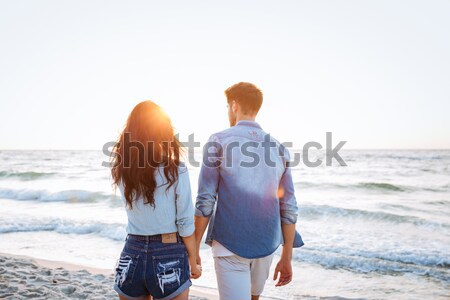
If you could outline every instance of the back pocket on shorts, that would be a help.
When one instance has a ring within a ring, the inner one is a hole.
[[[185,262],[186,256],[182,254],[170,254],[166,255],[153,256],[153,266],[156,282],[156,284],[161,291],[163,295],[169,295],[175,291],[184,283],[186,275]]]
[[[129,283],[133,280],[134,273],[138,263],[139,255],[131,254],[124,252],[122,252],[120,256],[119,260],[116,265],[115,272],[115,284],[120,287]]]

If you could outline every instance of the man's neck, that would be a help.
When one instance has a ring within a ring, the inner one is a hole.
[[[256,116],[244,115],[239,116],[239,114],[236,118],[236,123],[238,123],[240,121],[250,121],[255,122]]]

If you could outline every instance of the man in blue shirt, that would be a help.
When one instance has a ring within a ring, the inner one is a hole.
[[[286,148],[264,131],[255,119],[263,100],[262,92],[252,83],[241,82],[232,86],[225,91],[227,99],[230,128],[211,135],[204,148],[203,161],[200,174],[195,217],[198,263],[201,264],[199,252],[200,242],[209,223],[206,243],[212,247],[218,284],[220,300],[258,300],[268,276],[274,253],[281,243],[283,245],[281,257],[275,269],[274,280],[278,279],[276,286],[287,285],[292,279],[292,270],[291,263],[293,247],[301,247],[304,243],[295,228],[298,211],[291,171],[289,167],[289,153]]]

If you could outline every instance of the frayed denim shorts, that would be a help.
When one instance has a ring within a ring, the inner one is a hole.
[[[179,236],[177,236],[177,243],[161,243],[161,235],[145,236],[133,235],[129,234],[115,270],[115,281],[114,288],[117,293],[130,299],[141,299],[151,294],[155,300],[161,300],[173,298],[180,294],[192,285],[190,278],[190,272],[187,249]]]

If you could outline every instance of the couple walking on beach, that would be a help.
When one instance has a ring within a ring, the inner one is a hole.
[[[262,293],[276,249],[282,244],[283,248],[273,276],[277,286],[287,285],[292,279],[292,249],[304,245],[295,227],[298,211],[289,161],[289,152],[276,140],[266,133],[255,120],[263,101],[263,94],[253,83],[239,82],[226,90],[230,128],[211,135],[203,150],[203,162],[201,166],[195,210],[192,200],[188,169],[180,160],[181,145],[175,136],[171,121],[158,105],[150,101],[141,102],[131,112],[112,154],[112,177],[122,196],[128,218],[126,242],[116,267],[114,288],[122,299],[173,299],[187,300],[192,279],[200,278],[202,271],[200,253],[200,244],[207,227],[206,243],[212,248],[220,300],[257,300]]]

